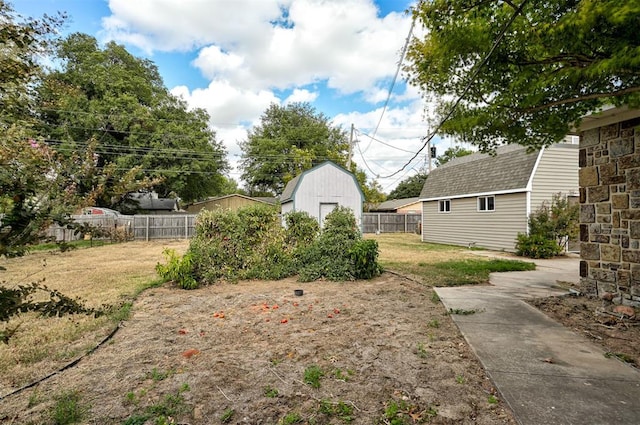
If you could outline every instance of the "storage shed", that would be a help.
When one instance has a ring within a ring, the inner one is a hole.
[[[316,218],[321,225],[324,221],[325,217],[338,206],[350,208],[354,213],[357,225],[361,228],[362,224],[362,208],[364,200],[364,196],[357,180],[353,174],[331,161],[326,161],[304,172],[288,182],[280,198],[282,215],[295,211],[304,211]]]
[[[545,202],[550,203],[555,193],[578,197],[578,144],[561,143],[529,153],[525,147],[517,145],[509,145],[498,148],[495,155],[478,153],[454,159],[431,172],[421,192],[422,210],[422,240],[428,242],[481,247],[496,250],[515,251],[517,234],[528,232],[528,217]]]

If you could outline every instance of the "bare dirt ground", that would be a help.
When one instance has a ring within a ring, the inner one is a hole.
[[[608,355],[614,356],[636,368],[640,368],[640,317],[631,318],[605,313],[612,308],[608,302],[594,298],[567,296],[563,297],[554,297],[532,300],[530,303],[561,324],[601,345]]]
[[[31,388],[12,395],[7,394],[54,371],[90,350],[114,328],[111,321],[78,316],[53,319],[22,317],[23,325],[8,345],[0,345],[0,424],[53,424],[52,412],[61,394],[75,394],[84,416],[80,423],[97,424],[341,424],[410,424],[414,423],[515,424],[512,414],[502,403],[477,360],[429,286],[387,272],[373,281],[341,283],[321,282],[300,284],[293,278],[276,282],[254,281],[221,284],[186,292],[168,285],[144,291],[134,302],[131,317],[123,323],[114,337],[76,365]],[[166,245],[183,252],[188,243],[182,240],[151,243],[129,243],[58,254],[38,253],[3,263],[10,270],[0,277],[26,281],[46,275],[46,284],[96,305],[132,297],[140,285],[156,278],[152,267],[162,259],[162,250]],[[569,297],[534,300],[534,304],[556,320],[603,345],[608,352],[624,360],[640,361],[640,328],[637,321],[621,320],[595,313],[603,301]],[[315,366],[322,374],[318,389],[305,382],[305,371]],[[427,252],[428,260],[412,253],[411,260],[432,261],[461,253]],[[304,296],[296,297],[293,289],[304,289]]]
[[[168,285],[145,291],[135,302],[132,315],[109,342],[71,368],[32,388],[0,400],[0,422],[8,424],[48,423],[57,395],[77,391],[88,411],[82,423],[100,424],[149,423],[166,413],[165,423],[200,424],[233,423],[262,424],[294,423],[323,424],[451,423],[514,424],[512,414],[493,395],[495,390],[464,340],[430,288],[387,272],[373,281],[345,283],[321,282],[302,284],[290,279],[275,282],[255,281],[215,285],[192,291],[178,290]],[[323,374],[316,389],[305,381],[305,370],[316,365]],[[2,385],[6,389],[11,377],[4,375]],[[304,296],[293,295],[297,288],[304,289]],[[395,406],[398,414],[389,416]]]

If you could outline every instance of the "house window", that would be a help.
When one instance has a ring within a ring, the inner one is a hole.
[[[449,212],[451,211],[451,207],[450,200],[440,200],[439,203],[439,212],[443,213],[445,212]]]
[[[481,196],[483,197],[478,197],[478,211],[495,211],[495,197],[493,196]]]

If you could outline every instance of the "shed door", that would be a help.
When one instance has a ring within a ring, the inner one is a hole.
[[[320,203],[320,226],[324,228],[324,221],[327,215],[333,211],[338,205],[337,203]]]

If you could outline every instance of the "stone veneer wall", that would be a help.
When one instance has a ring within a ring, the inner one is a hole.
[[[580,136],[579,167],[580,195],[580,230],[581,252],[580,274],[582,287],[585,292],[592,295],[601,296],[605,293],[610,293],[616,296],[614,301],[625,304],[640,305],[640,119],[634,119],[582,132]]]

